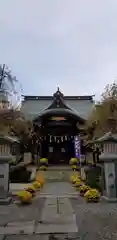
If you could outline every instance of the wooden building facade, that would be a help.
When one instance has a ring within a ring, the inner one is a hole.
[[[39,150],[41,157],[47,157],[50,163],[68,163],[70,158],[75,156],[74,138],[77,136],[85,135],[85,130],[84,126],[92,110],[94,105],[93,96],[64,96],[62,92],[58,88],[56,92],[54,93],[52,97],[48,96],[39,96],[41,97],[35,96],[24,96],[24,100],[23,102],[21,111],[22,111],[26,119],[33,121],[34,130],[40,141],[40,148]],[[83,147],[81,142],[81,151],[83,151]],[[39,110],[42,106],[42,108],[39,112]],[[44,105],[46,101],[46,106]],[[79,111],[78,109],[79,106]]]

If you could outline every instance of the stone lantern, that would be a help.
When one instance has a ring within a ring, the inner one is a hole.
[[[103,177],[103,181],[104,185],[103,192],[104,197],[108,200],[112,200],[113,201],[117,200],[117,133],[114,133],[114,131],[113,131],[106,133],[106,134],[96,141],[98,143],[102,145],[102,152],[99,158],[100,162],[103,162],[104,166]]]

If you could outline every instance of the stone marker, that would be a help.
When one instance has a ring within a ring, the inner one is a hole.
[[[0,156],[0,204],[8,204],[11,200],[12,199],[8,196],[9,194],[9,163],[8,163],[10,159],[11,161],[11,156]]]

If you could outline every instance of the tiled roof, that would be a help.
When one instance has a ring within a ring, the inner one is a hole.
[[[53,100],[53,96],[36,96],[24,95],[23,98],[24,96],[24,101],[31,100]],[[89,95],[85,96],[64,96],[64,99],[67,100],[93,100],[94,95]]]

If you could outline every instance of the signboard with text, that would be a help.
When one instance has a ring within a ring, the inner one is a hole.
[[[74,144],[75,152],[75,156],[76,158],[80,158],[80,149],[81,151],[80,147],[81,149],[80,144],[81,146],[80,137],[79,136],[75,136],[74,139]]]

